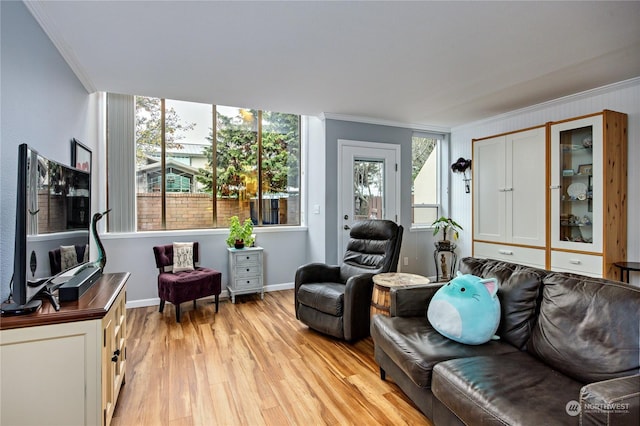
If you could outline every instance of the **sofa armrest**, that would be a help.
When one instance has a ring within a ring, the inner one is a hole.
[[[426,316],[427,307],[430,300],[436,292],[444,283],[432,283],[434,284],[417,285],[413,286],[395,287],[390,289],[390,314],[392,318],[396,316],[403,317]]]
[[[581,407],[580,420],[580,425],[640,425],[640,375],[635,375],[592,383],[584,386],[580,392],[580,403]]]

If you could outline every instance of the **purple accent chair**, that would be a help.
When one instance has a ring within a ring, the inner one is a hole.
[[[153,247],[157,267],[159,271],[158,280],[158,290],[160,301],[159,312],[163,312],[165,301],[169,301],[175,306],[176,314],[176,321],[180,323],[180,303],[193,299],[194,309],[196,308],[196,299],[214,295],[216,305],[215,310],[217,314],[219,306],[219,296],[221,292],[221,273],[216,270],[197,266],[199,261],[199,243],[194,241],[193,250],[194,270],[175,272],[164,270],[168,267],[173,265],[173,244],[157,246]]]

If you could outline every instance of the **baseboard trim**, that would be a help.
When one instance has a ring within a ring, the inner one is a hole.
[[[134,308],[154,306],[158,306],[160,302],[160,298],[155,298],[131,300],[126,302],[126,309]],[[265,292],[284,291],[282,290],[294,289],[294,282],[286,283],[268,285],[265,286]],[[229,294],[226,288],[221,291],[220,300],[225,300],[229,299]],[[200,300],[205,300],[209,299],[213,300],[213,296],[197,299]]]

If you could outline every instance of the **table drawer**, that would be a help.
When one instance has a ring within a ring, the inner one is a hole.
[[[487,258],[495,259],[540,268],[545,268],[545,249],[539,249],[499,244],[493,244],[478,242],[474,242],[474,257]]]
[[[551,256],[551,271],[571,272],[596,277],[602,277],[603,269],[603,260],[601,256],[567,252],[552,251]]]
[[[235,273],[236,277],[240,277],[257,276],[261,275],[261,269],[260,265],[237,265],[235,269]]]
[[[239,291],[243,290],[252,289],[262,289],[262,279],[259,277],[249,277],[242,279],[236,279],[235,282],[234,289]]]
[[[259,264],[260,257],[260,253],[255,252],[253,253],[244,253],[236,255],[236,266],[257,265]]]

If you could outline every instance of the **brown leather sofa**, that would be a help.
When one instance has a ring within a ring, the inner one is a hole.
[[[442,336],[432,328],[425,316],[428,302],[441,284],[391,289],[391,317],[376,314],[371,322],[371,333],[374,343],[375,358],[383,381],[387,374],[435,425],[573,425],[640,425],[640,289],[623,283],[566,273],[558,273],[495,260],[463,258],[459,270],[485,278],[498,278],[501,307],[500,340],[476,346],[460,344]]]

